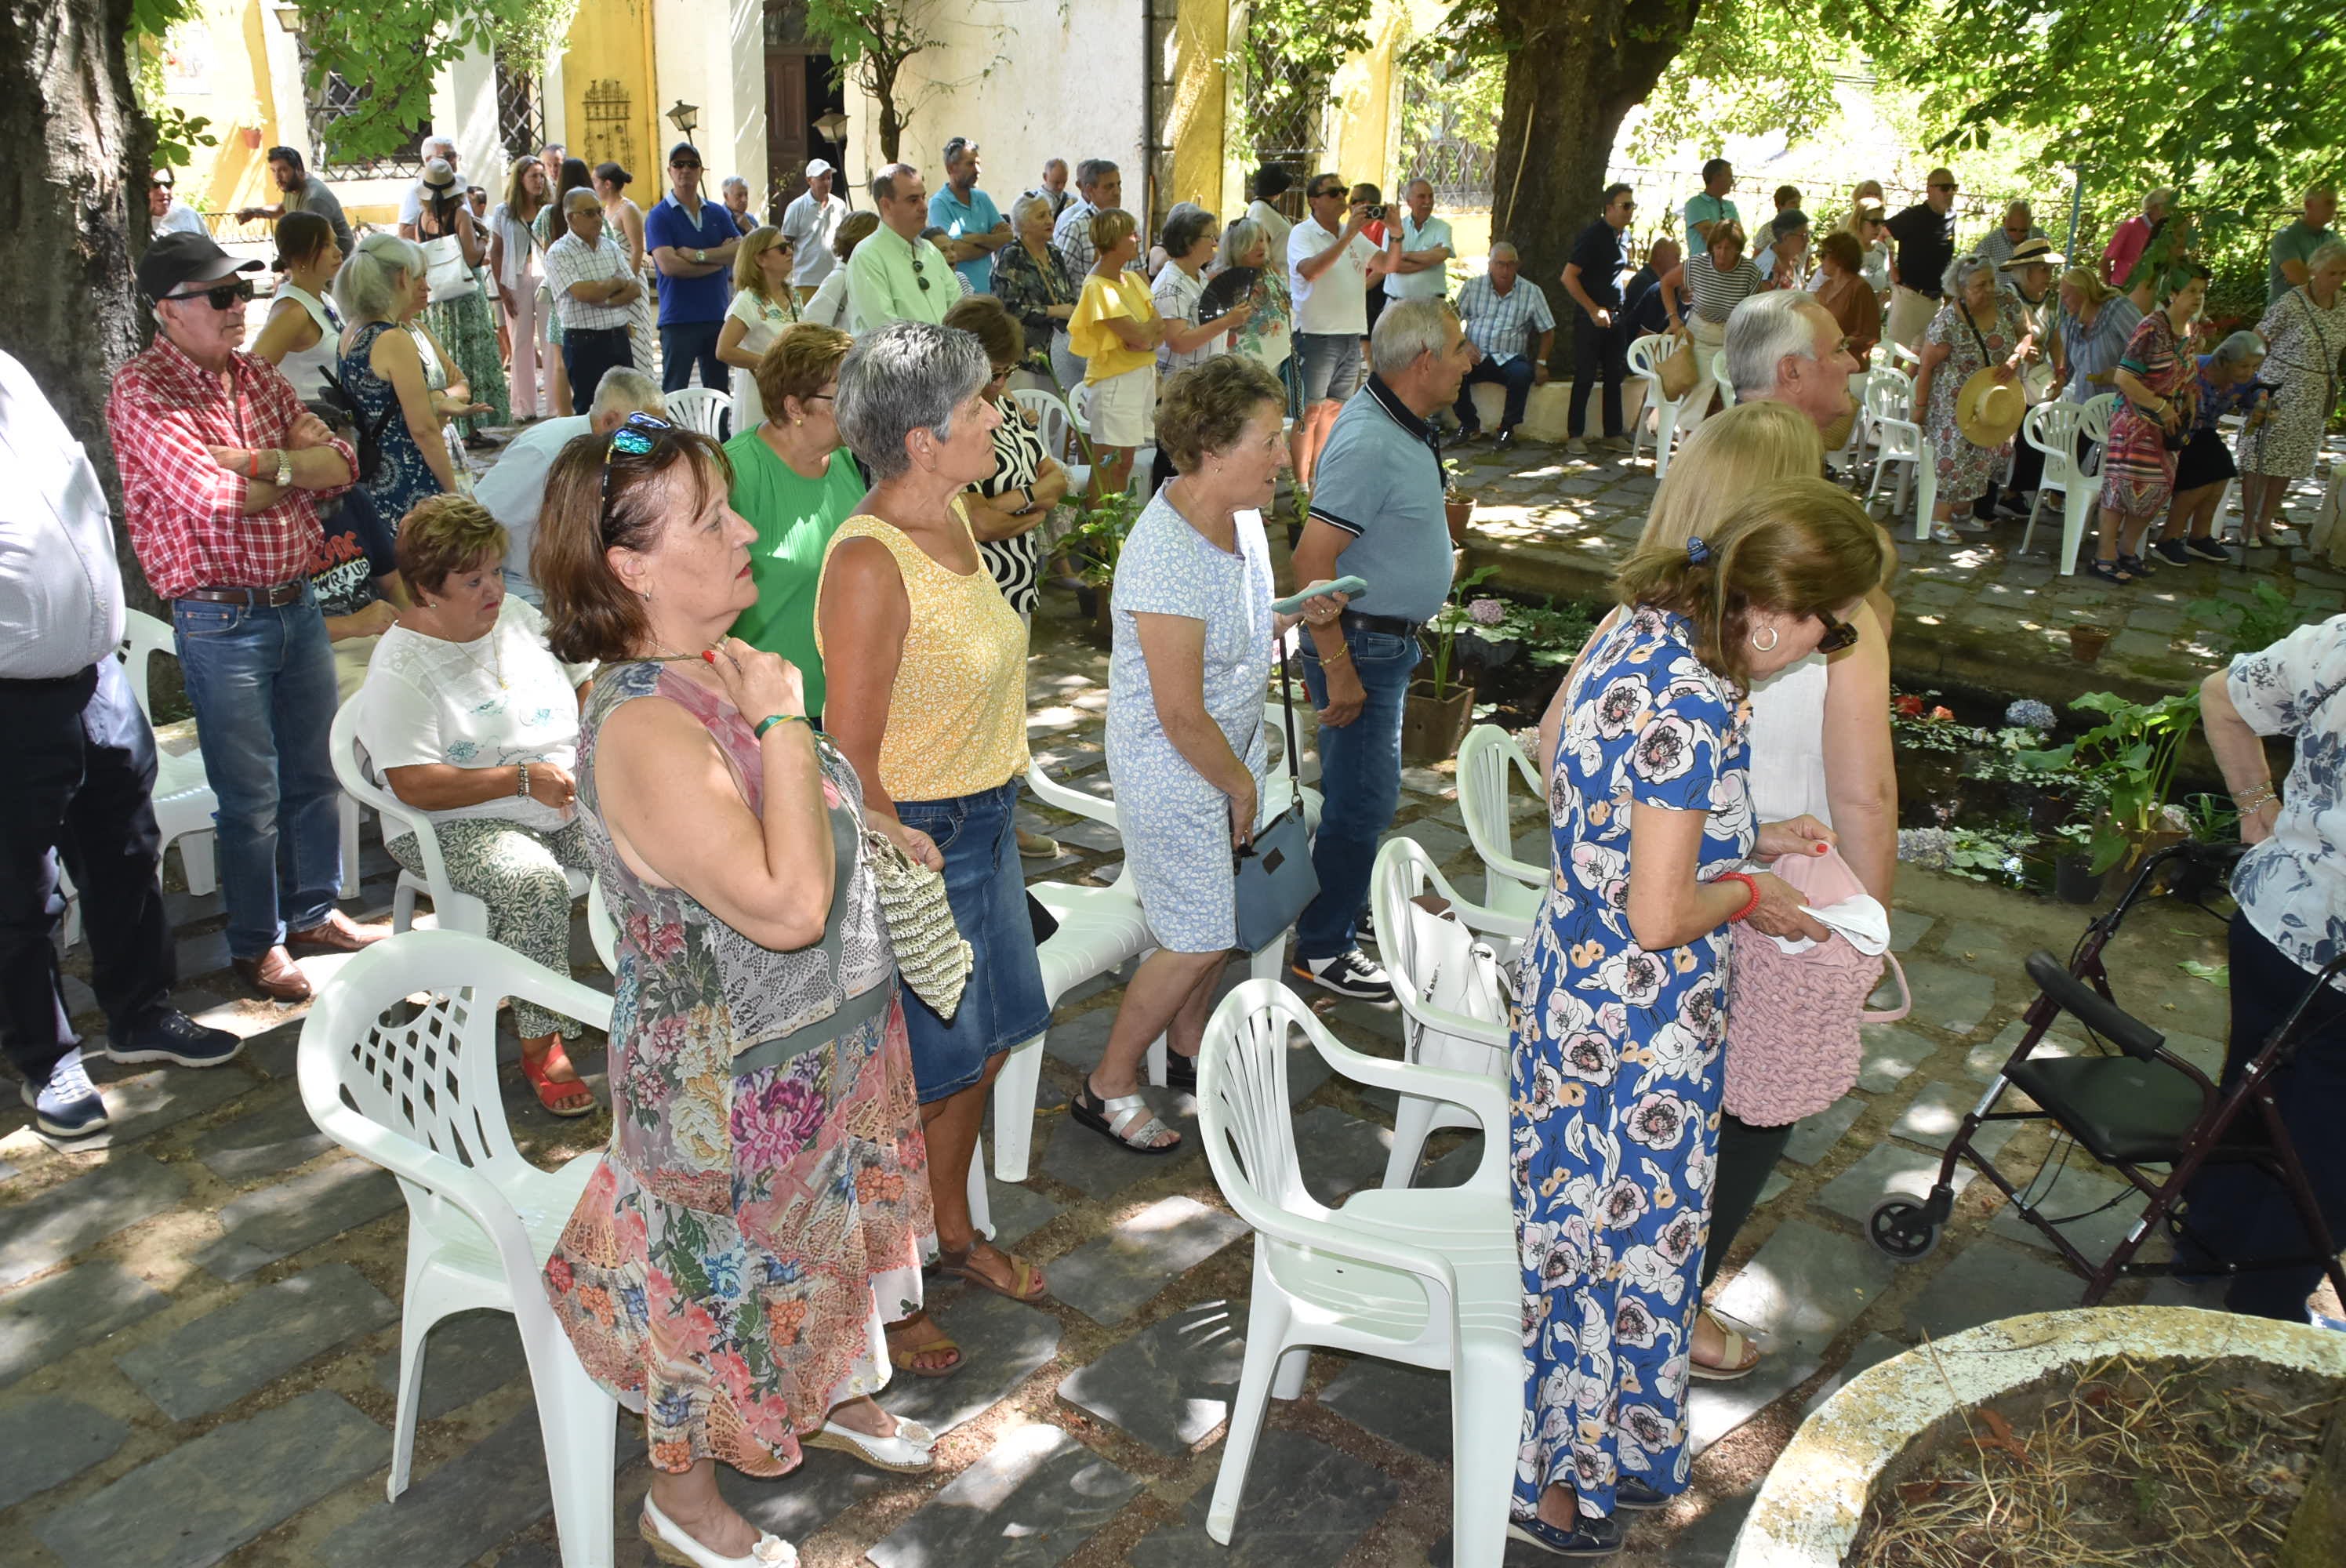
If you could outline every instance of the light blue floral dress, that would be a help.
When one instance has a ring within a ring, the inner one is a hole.
[[[1756,839],[1745,749],[1748,708],[1740,691],[1696,659],[1688,621],[1642,607],[1603,636],[1574,681],[1549,789],[1554,845],[1550,884],[1519,973],[1513,1027],[1510,1135],[1515,1219],[1524,1273],[1526,1415],[1513,1505],[1528,1517],[1550,1483],[1574,1487],[1583,1515],[1607,1516],[1625,1474],[1667,1494],[1683,1490],[1688,1472],[1686,1400],[1690,1340],[1708,1225],[1722,1082],[1726,928],[1669,952],[1646,952],[1632,938],[1626,911],[1632,803],[1708,814],[1697,874],[1705,881],[1740,864]]]
[[[1261,786],[1269,756],[1262,707],[1274,650],[1271,568],[1261,518],[1251,511],[1237,514],[1236,553],[1224,552],[1190,525],[1161,490],[1138,517],[1119,555],[1112,601],[1113,647],[1106,750],[1126,852],[1148,922],[1159,945],[1179,952],[1214,952],[1236,946],[1235,884],[1228,799],[1183,759],[1162,728],[1134,616],[1158,613],[1198,620],[1205,624],[1204,690],[1206,708]]]

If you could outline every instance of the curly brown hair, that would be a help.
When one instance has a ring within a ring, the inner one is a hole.
[[[590,433],[573,439],[556,457],[547,479],[532,555],[531,575],[543,591],[549,647],[566,663],[627,659],[639,655],[650,633],[642,600],[621,581],[607,562],[607,550],[616,547],[648,554],[671,519],[699,515],[714,493],[722,494],[731,486],[731,466],[721,446],[709,436],[675,425],[659,429],[649,451],[640,455],[611,450],[604,437]]]
[[[1226,450],[1239,441],[1249,421],[1267,403],[1284,409],[1284,392],[1280,380],[1250,354],[1229,354],[1217,356],[1172,377],[1165,388],[1157,415],[1158,443],[1178,473],[1191,473],[1208,453]]]
[[[464,572],[490,556],[501,556],[510,545],[506,532],[483,505],[466,495],[444,494],[428,497],[408,511],[398,525],[393,552],[402,575],[412,590],[422,596],[439,592],[449,576]]]
[[[824,384],[833,380],[854,341],[849,333],[820,323],[805,322],[785,327],[763,353],[754,374],[761,403],[770,419],[783,417],[786,399],[794,397],[803,402],[818,394]]]

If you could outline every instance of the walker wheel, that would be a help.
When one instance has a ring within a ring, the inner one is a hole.
[[[1912,1262],[1931,1254],[1940,1240],[1942,1227],[1926,1222],[1924,1206],[1909,1198],[1894,1197],[1884,1200],[1872,1210],[1867,1227],[1869,1237],[1879,1250],[1898,1262]]]

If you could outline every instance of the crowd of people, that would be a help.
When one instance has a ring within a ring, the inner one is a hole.
[[[1137,1158],[1180,1147],[1139,1088],[1139,1058],[1162,1035],[1174,1084],[1191,1084],[1213,993],[1237,942],[1237,861],[1278,810],[1262,701],[1277,647],[1290,636],[1319,727],[1318,892],[1295,922],[1294,983],[1389,1005],[1393,981],[1362,946],[1369,871],[1398,807],[1403,697],[1453,582],[1445,454],[1481,435],[1474,384],[1500,383],[1507,444],[1556,352],[1554,311],[1504,242],[1451,301],[1455,237],[1418,180],[1391,213],[1375,188],[1313,175],[1291,220],[1279,168],[1230,224],[1186,204],[1146,234],[1107,160],[1057,161],[1005,211],[980,188],[979,148],[956,137],[935,193],[904,164],[873,175],[871,214],[848,212],[820,158],[778,226],[701,195],[698,150],[671,149],[668,195],[642,213],[618,166],[522,159],[495,209],[474,213],[437,148],[397,232],[350,236],[292,160],[280,176],[279,285],[260,338],[245,346],[251,262],[183,228],[158,232],[137,267],[158,333],[117,376],[107,414],[138,561],[169,610],[211,786],[232,964],[266,998],[309,997],[294,951],[357,951],[388,934],[342,913],[333,718],[353,703],[359,765],[428,825],[449,886],[483,902],[492,940],[565,972],[576,871],[599,881],[617,928],[621,974],[607,1075],[615,1136],[545,1270],[545,1287],[588,1369],[647,1421],[655,1478],[639,1528],[663,1561],[753,1567],[783,1555],[719,1494],[715,1465],[780,1476],[817,1445],[894,1472],[933,1465],[933,1436],[872,1400],[891,1375],[952,1377],[967,1353],[923,1308],[923,1265],[1020,1302],[1048,1295],[1046,1272],[979,1234],[967,1197],[988,1085],[1050,1018],[1021,859],[1056,850],[1020,830],[1030,625],[1050,545],[1043,524],[1074,486],[1010,392],[1022,378],[1076,394],[1092,426],[1094,495],[1120,494],[1139,448],[1160,459],[1114,575],[1107,744],[1128,868],[1153,940],[1069,1115]],[[1871,899],[1892,896],[1897,807],[1887,702],[1894,549],[1823,464],[1882,339],[1914,351],[1917,419],[1962,437],[1939,454],[1949,532],[1995,467],[1978,383],[2014,384],[2048,355],[2061,396],[2106,383],[2123,399],[2104,453],[2105,576],[2131,578],[2154,523],[2206,555],[2225,411],[2247,413],[2241,468],[2278,488],[2312,462],[2346,319],[2326,190],[2274,244],[2274,301],[2259,331],[2190,354],[2205,276],[2169,243],[2175,198],[2160,191],[2100,268],[2068,270],[2018,203],[1981,246],[1956,253],[1951,175],[1887,220],[1875,186],[1820,240],[1792,188],[1747,233],[1722,163],[1686,207],[1684,249],[1658,241],[1625,282],[1635,192],[1612,187],[1558,280],[1574,309],[1572,440],[1602,392],[1602,440],[1620,438],[1621,351],[1641,324],[1719,351],[1733,405],[1695,423],[1540,729],[1554,871],[1516,981],[1508,1141],[1525,1288],[1525,1403],[1513,1530],[1569,1556],[1617,1551],[1620,1511],[1662,1506],[1687,1485],[1689,1381],[1749,1376],[1760,1353],[1701,1300],[1790,1131],[1766,1095],[1728,1094],[1732,945],[1826,935],[1777,861],[1833,853]],[[81,892],[114,1056],[206,1066],[239,1044],[173,1010],[152,814],[153,743],[112,656],[123,618],[103,491],[35,389],[8,361],[5,443],[42,482],[45,578],[5,601],[0,699],[34,765],[10,783],[6,1044],[45,1131],[79,1137],[107,1125],[56,997],[56,850]],[[2258,849],[2235,944],[2279,976],[2316,967],[2346,942],[2329,753],[2302,751],[2283,805],[2253,736],[2334,732],[2342,619],[2239,662],[2210,689],[2211,728]],[[936,875],[969,963],[948,995],[900,985],[880,884],[923,869]],[[553,1115],[597,1108],[566,1050],[577,1023],[517,1003],[523,1075]],[[722,442],[667,417],[693,380],[738,392]],[[464,472],[465,426],[534,412],[477,485]],[[1263,524],[1290,468],[1304,500],[1284,586]],[[420,834],[397,830],[386,850],[422,875]]]

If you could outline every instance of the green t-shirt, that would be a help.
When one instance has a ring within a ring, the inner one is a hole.
[[[2336,237],[2332,229],[2312,228],[2300,218],[2276,232],[2269,246],[2269,302],[2277,300],[2292,287],[2281,271],[2281,264],[2286,260],[2309,261],[2315,249]]]
[[[814,632],[817,592],[823,558],[831,537],[864,496],[867,488],[847,448],[834,450],[824,476],[811,481],[794,473],[753,430],[735,436],[724,444],[734,471],[730,504],[759,533],[751,555],[751,572],[759,590],[758,602],[740,615],[731,633],[756,647],[791,660],[801,671],[808,714],[820,715],[826,692]]]

